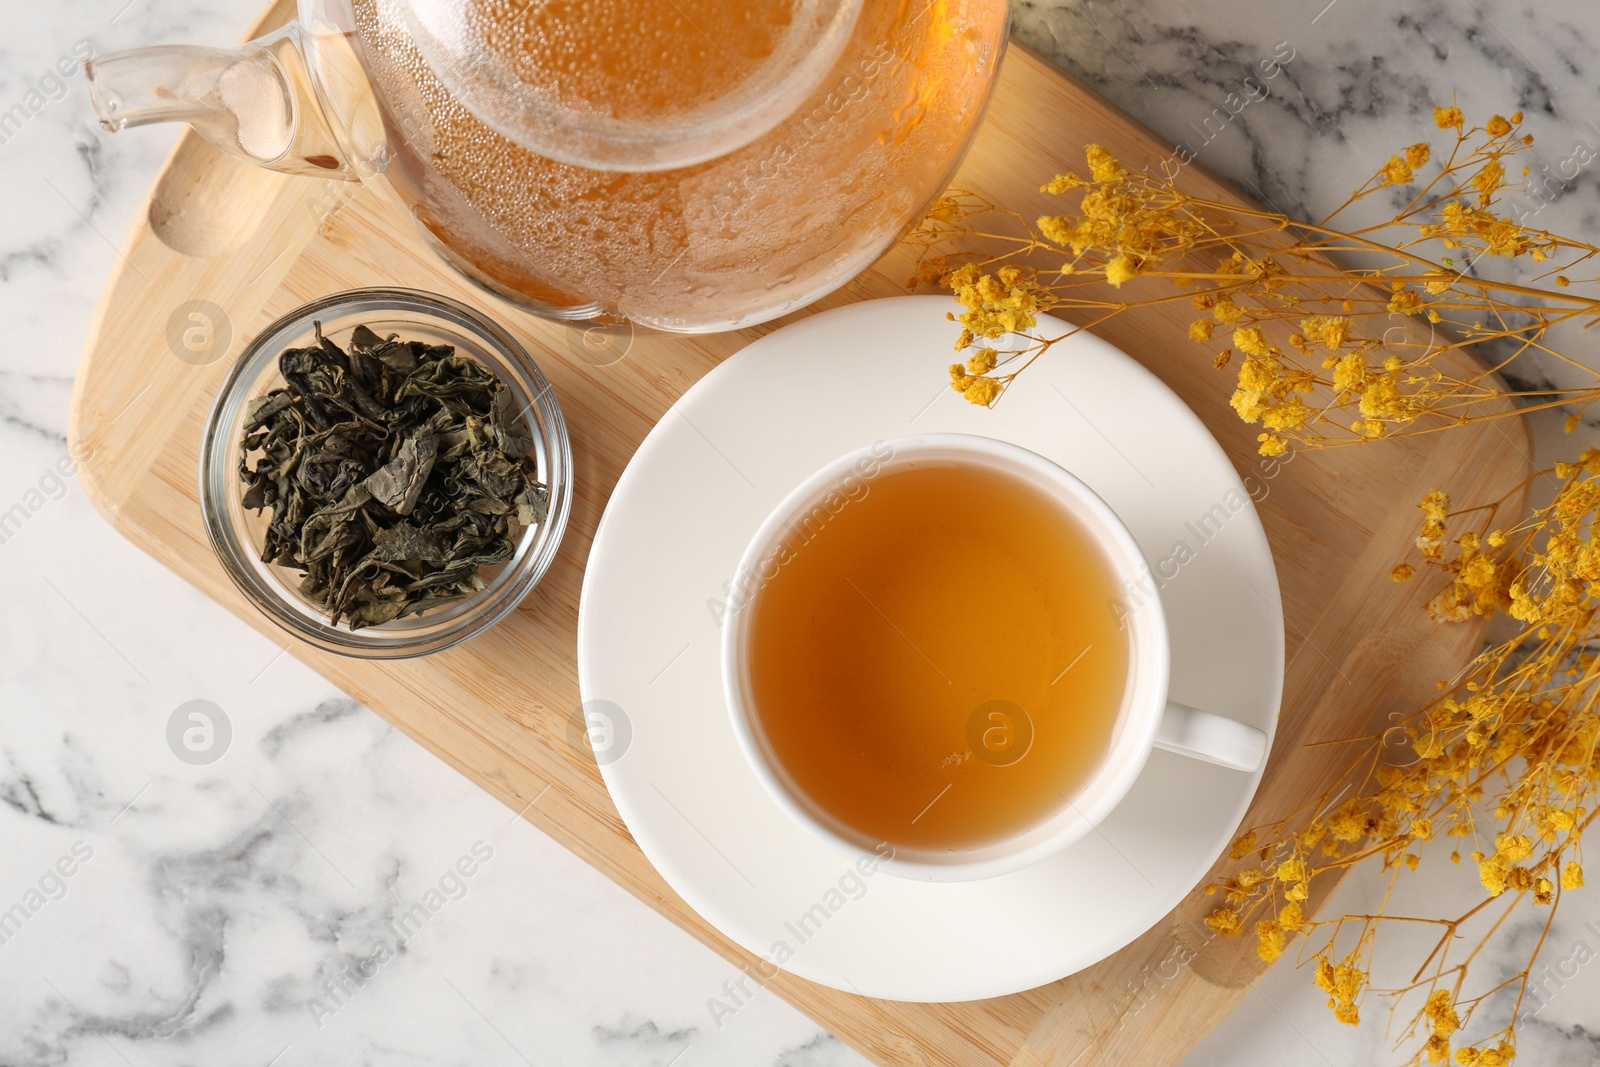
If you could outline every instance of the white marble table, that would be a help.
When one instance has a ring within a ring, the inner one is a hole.
[[[147,129],[108,139],[93,125],[81,77],[56,78],[58,59],[156,41],[232,42],[261,0],[72,0],[6,7],[0,57],[0,299],[7,338],[0,350],[0,510],[15,517],[0,537],[0,912],[21,902],[26,918],[0,927],[0,1064],[134,1065],[514,1064],[822,1067],[863,1062],[840,1042],[766,992],[719,1026],[706,1008],[735,970],[123,541],[92,510],[64,462],[67,398],[89,315],[124,232],[175,131]],[[1018,32],[1170,139],[1187,142],[1253,64],[1289,42],[1288,74],[1199,151],[1200,162],[1289,212],[1324,212],[1394,148],[1416,139],[1431,104],[1452,94],[1475,114],[1523,109],[1551,166],[1579,143],[1600,147],[1600,18],[1592,0],[1279,0],[1021,1]],[[1381,1022],[1356,1030],[1335,1024],[1304,973],[1280,964],[1186,1062],[1195,1066],[1391,1063]],[[1549,1001],[1524,1030],[1522,1063],[1559,1067],[1600,1063],[1600,966],[1546,984]],[[168,749],[166,723],[179,706],[198,698],[224,708],[233,732],[226,756],[210,766],[186,765]],[[1550,199],[1547,225],[1592,233],[1600,212],[1600,172],[1588,169]],[[1552,962],[1600,944],[1600,892],[1571,900],[1552,935]],[[397,956],[366,961],[397,913],[434,889],[446,902]],[[1438,863],[1410,892],[1428,907],[1474,892],[1473,872]],[[1372,877],[1351,879],[1336,904],[1358,909],[1381,888]],[[360,963],[369,977],[359,986],[345,975]]]

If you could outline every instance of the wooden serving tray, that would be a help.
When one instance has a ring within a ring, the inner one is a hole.
[[[596,367],[570,329],[541,321],[470,286],[436,259],[388,188],[278,176],[235,163],[190,133],[180,139],[129,234],[92,324],[72,403],[70,429],[86,491],[118,531],[277,641],[289,641],[236,593],[207,546],[196,497],[197,457],[205,414],[229,360],[198,366],[175,357],[169,337],[187,300],[207,300],[227,313],[233,355],[268,322],[303,302],[352,286],[397,285],[437,291],[481,307],[527,345],[552,382],[569,422],[576,463],[576,497],[562,552],[545,580],[512,617],[463,647],[418,661],[376,663],[336,657],[293,642],[290,650],[604,873],[738,965],[754,962],[684,905],[643,857],[620,822],[594,765],[568,738],[578,698],[574,657],[577,604],[585,558],[607,497],[642,437],[684,391],[721,360],[778,324],[733,334],[698,337],[641,334],[620,363]],[[1465,501],[1492,499],[1527,473],[1525,431],[1514,422],[1301,456],[1274,478],[1259,508],[1280,569],[1288,655],[1283,713],[1274,752],[1250,817],[1252,824],[1295,809],[1324,790],[1339,772],[1340,750],[1303,743],[1355,734],[1386,711],[1425,698],[1472,655],[1481,634],[1475,625],[1438,626],[1421,611],[1426,582],[1396,585],[1386,577],[1414,534],[1417,498],[1437,486]],[[944,1005],[877,1002],[781,975],[773,989],[863,1053],[884,1064],[1172,1064],[1243,997],[1262,969],[1251,938],[1212,939],[1199,920],[1215,904],[1197,891],[1164,921],[1107,961],[1056,983],[1002,999]],[[1083,145],[1097,141],[1136,166],[1165,157],[1170,147],[1041,58],[1013,44],[1002,69],[995,100],[957,184],[1030,216],[1046,210],[1037,185],[1063,168],[1081,164]],[[1260,476],[1254,434],[1227,406],[1233,376],[1217,372],[1184,332],[1193,310],[1173,303],[1114,318],[1098,332],[1155,371],[1199,413],[1243,474]],[[900,248],[818,307],[903,292],[912,257]],[[1238,195],[1191,165],[1182,180],[1200,196]],[[928,352],[929,389],[941,378],[949,352]]]

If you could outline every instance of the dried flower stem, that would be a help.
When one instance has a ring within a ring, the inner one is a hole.
[[[1333,212],[1316,224],[1245,205],[1191,196],[1172,183],[1127,169],[1099,145],[1086,149],[1088,175],[1058,174],[1041,191],[1068,198],[1064,212],[1032,220],[966,192],[943,197],[911,241],[919,256],[915,281],[942,284],[960,304],[951,386],[973,403],[992,406],[1027,368],[1073,334],[1138,310],[1185,300],[1197,310],[1188,336],[1209,349],[1218,370],[1236,364],[1233,409],[1260,427],[1261,453],[1364,444],[1561,407],[1570,430],[1600,394],[1600,376],[1550,342],[1553,327],[1600,319],[1600,301],[1570,289],[1569,271],[1600,256],[1600,245],[1525,227],[1496,209],[1506,186],[1506,163],[1533,142],[1519,132],[1521,113],[1470,127],[1454,106],[1435,109],[1436,127],[1454,138],[1440,161],[1425,142],[1396,153]],[[1300,954],[1339,1020],[1355,1024],[1368,994],[1379,931],[1395,923],[1438,927],[1439,936],[1404,986],[1377,991],[1399,1005],[1408,994],[1422,994],[1401,1039],[1423,1038],[1409,1061],[1501,1067],[1514,1056],[1517,1021],[1563,892],[1583,887],[1582,836],[1600,813],[1600,631],[1600,451],[1534,474],[1499,500],[1454,510],[1442,491],[1425,496],[1415,551],[1444,582],[1426,609],[1442,623],[1500,614],[1518,624],[1514,634],[1476,658],[1434,700],[1378,733],[1318,743],[1355,746],[1342,788],[1271,824],[1248,829],[1233,846],[1232,859],[1250,863],[1208,889],[1223,900],[1205,921],[1224,936],[1253,930],[1263,960],[1283,955],[1290,935],[1302,935]],[[1419,844],[1441,836],[1468,839],[1486,896],[1454,919],[1387,913],[1396,879],[1420,864]],[[1314,882],[1326,873],[1375,862],[1390,873],[1380,909],[1314,920],[1304,911]],[[1469,968],[1523,906],[1548,908],[1526,968],[1487,989],[1466,993]],[[1584,374],[1588,383],[1572,389],[1508,390],[1498,375],[1531,353]],[[1406,189],[1401,210],[1378,224],[1341,229],[1338,217],[1377,192]],[[1496,257],[1547,264],[1532,286],[1471,273]],[[1556,488],[1552,501],[1500,526],[1500,515],[1536,479]],[[1503,1027],[1465,1042],[1461,1031],[1480,1012],[1515,991]],[[1445,355],[1470,347],[1494,355],[1483,370],[1457,372]],[[1057,336],[1038,336],[1039,316],[1055,311],[1080,324]],[[1481,921],[1488,928],[1461,954],[1462,931]],[[1402,561],[1390,577],[1411,581],[1418,568]],[[1434,327],[1424,342],[1408,325],[1420,319]]]

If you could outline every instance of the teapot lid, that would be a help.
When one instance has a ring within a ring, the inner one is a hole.
[[[548,158],[601,170],[648,171],[687,166],[725,154],[758,138],[796,110],[831,68],[853,28],[862,0],[582,0],[395,0],[422,57],[442,83],[483,123],[509,139]]]

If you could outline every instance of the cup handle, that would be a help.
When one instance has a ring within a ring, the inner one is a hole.
[[[1162,718],[1154,744],[1158,748],[1239,771],[1254,772],[1263,765],[1267,753],[1267,738],[1263,732],[1246,724],[1169,700]]]

